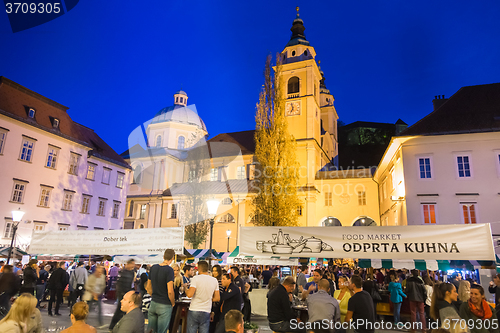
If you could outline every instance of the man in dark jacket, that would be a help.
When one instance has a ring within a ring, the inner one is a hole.
[[[68,281],[67,273],[65,269],[65,262],[60,262],[57,269],[51,275],[47,285],[50,292],[50,298],[48,308],[48,315],[52,317],[52,305],[55,300],[56,302],[55,311],[54,315],[58,316],[60,315],[59,310],[60,305],[62,302],[63,296],[63,292],[67,285]]]
[[[426,290],[423,281],[419,275],[419,270],[411,270],[412,276],[407,279],[406,284],[406,294],[410,302],[411,321],[416,325],[416,312],[418,311],[423,330],[426,330],[426,323],[424,309],[424,303],[426,299]]]
[[[231,310],[240,310],[242,297],[241,295],[240,288],[233,283],[231,278],[231,274],[223,274],[221,278],[221,283],[224,289],[220,296],[221,310],[220,320],[216,328],[215,333],[223,333],[225,329],[225,323],[224,319],[226,314]]]
[[[3,273],[0,274],[0,308],[5,308],[5,314],[10,310],[11,304],[10,300],[12,296],[14,296],[19,291],[20,287],[20,280],[18,276],[13,273],[13,265],[5,265],[3,268]],[[2,314],[0,314],[0,319],[2,318]]]
[[[39,275],[36,284],[36,292],[37,304],[37,308],[40,308],[40,304],[43,300],[47,283],[49,276],[50,265],[46,265],[44,268],[39,271]]]
[[[39,274],[39,268],[37,265],[37,260],[35,259],[31,259],[23,272],[23,284],[21,288],[21,293],[29,293],[33,295],[34,295],[36,284],[37,279]]]
[[[144,333],[144,317],[140,308],[142,301],[142,297],[139,293],[135,293],[134,291],[130,291],[125,294],[120,302],[120,308],[125,314],[120,320],[114,327],[112,331],[114,333]]]
[[[111,321],[109,328],[111,331],[118,322],[125,314],[121,309],[121,305],[120,303],[126,293],[132,290],[132,284],[134,280],[135,276],[134,269],[135,265],[135,261],[131,258],[120,272],[116,285],[116,292],[118,303],[117,309],[116,309]]]
[[[498,274],[494,276],[493,281],[490,282],[490,285],[488,289],[490,293],[494,294],[495,296],[495,306],[497,317],[500,315],[500,274]]]
[[[292,276],[288,276],[285,280],[268,294],[267,308],[269,325],[272,330],[276,332],[305,332],[305,329],[301,330],[291,327],[292,322],[298,322],[298,320],[291,308],[290,296],[295,288],[295,282]]]

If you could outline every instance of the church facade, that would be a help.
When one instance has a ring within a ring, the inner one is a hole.
[[[208,132],[194,105],[187,105],[188,95],[180,90],[174,96],[174,105],[161,110],[148,122],[144,124],[145,138],[140,130],[129,138],[129,149],[121,155],[133,168],[133,179],[129,190],[123,227],[128,229],[182,226],[207,219],[205,201],[216,198],[220,203],[215,219],[213,234],[213,248],[217,251],[233,250],[239,243],[238,226],[253,226],[251,218],[252,210],[251,199],[257,189],[255,183],[254,130],[224,133],[207,140]],[[285,84],[282,98],[286,99],[285,112],[289,131],[297,141],[296,159],[301,169],[298,192],[301,204],[296,208],[300,226],[322,226],[327,227],[359,225],[380,225],[377,183],[372,179],[372,169],[336,170],[335,165],[338,158],[337,116],[333,94],[326,88],[324,75],[315,59],[316,51],[305,38],[303,22],[298,13],[291,28],[292,36],[281,53],[282,79]],[[200,247],[209,248],[209,234]]]

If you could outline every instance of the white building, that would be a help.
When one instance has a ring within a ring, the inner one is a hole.
[[[4,77],[0,77],[0,182],[2,186],[0,193],[0,209],[2,216],[0,223],[0,245],[9,247],[12,234],[12,222],[11,211],[21,209],[25,214],[19,226],[15,244],[23,248],[30,244],[32,230],[120,229],[123,224],[126,196],[129,184],[130,166],[91,129],[72,121],[67,112],[68,108],[34,92]]]
[[[462,224],[499,222],[498,209],[500,205],[500,83],[492,84],[464,87],[448,99],[434,99],[434,111],[406,130],[392,140],[384,155],[374,176],[379,186],[381,220],[384,225]],[[493,234],[500,234],[500,223],[493,223],[492,228]]]

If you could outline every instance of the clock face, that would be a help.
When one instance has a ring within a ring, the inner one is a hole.
[[[286,103],[286,107],[285,114],[287,116],[300,115],[300,101],[292,101],[294,102],[290,102]]]

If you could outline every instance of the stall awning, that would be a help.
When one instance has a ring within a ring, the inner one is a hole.
[[[460,268],[468,270],[474,270],[475,268],[488,267],[495,267],[496,263],[493,261],[451,260],[453,261],[443,260],[403,260],[381,259],[358,259],[358,266],[362,268],[367,268],[371,267],[375,268],[398,269],[403,269],[434,270],[438,270],[447,271],[445,270]]]
[[[16,258],[20,258],[24,255],[29,255],[26,252],[16,247],[13,247],[11,257]],[[0,257],[8,257],[10,247],[0,247]]]

